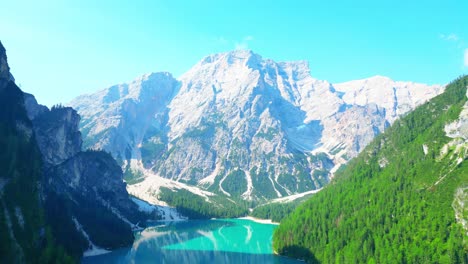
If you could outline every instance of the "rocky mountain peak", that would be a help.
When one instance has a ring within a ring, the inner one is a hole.
[[[140,100],[145,99],[149,97],[158,96],[161,94],[171,95],[176,87],[176,81],[171,73],[165,72],[154,72],[152,73],[145,74],[136,79],[128,85],[128,97],[126,94],[122,94],[120,98],[124,98],[124,97],[137,99]]]
[[[202,185],[209,190],[250,199],[267,199],[319,188],[328,181],[334,170],[361,151],[372,139],[398,117],[443,91],[443,87],[394,81],[387,77],[379,76],[335,85],[312,77],[307,61],[279,62],[264,58],[249,50],[237,50],[207,56],[177,80],[169,78],[142,76],[129,84],[107,89],[95,94],[75,99],[72,104],[84,118],[81,127],[89,147],[106,149],[126,165],[135,159],[158,175],[169,179]],[[113,88],[119,96],[111,102],[101,99],[111,94]],[[138,91],[138,96],[121,96],[123,90]],[[243,186],[233,191],[228,182],[236,181]],[[171,92],[164,96],[162,90]]]
[[[387,77],[381,76],[375,76],[370,78],[351,81],[343,83],[335,84],[334,87],[337,91],[343,94],[342,98],[346,104],[363,106],[372,103],[386,109],[386,117],[391,124],[401,115],[407,112],[431,98],[443,92],[445,86],[437,85],[429,85],[411,82],[395,81]]]
[[[235,50],[228,52],[221,53],[209,55],[202,59],[198,64],[200,66],[212,64],[218,65],[223,64],[228,65],[241,64],[245,64],[249,61],[258,61],[262,59],[260,55],[257,54],[250,50],[246,50],[238,49],[240,50]]]

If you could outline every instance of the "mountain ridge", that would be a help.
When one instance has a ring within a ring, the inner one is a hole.
[[[249,50],[237,50],[206,56],[178,79],[167,74],[164,82],[145,85],[144,77],[140,77],[127,84],[116,85],[93,94],[78,97],[70,103],[84,118],[80,125],[85,141],[85,147],[107,150],[117,159],[125,170],[129,170],[132,158],[141,161],[144,167],[153,171],[163,177],[203,187],[207,190],[232,195],[226,189],[234,177],[238,177],[242,191],[236,191],[233,195],[255,200],[266,200],[320,188],[326,184],[336,169],[358,153],[376,135],[380,133],[400,116],[444,90],[442,86],[430,86],[408,82],[395,82],[388,78],[379,76],[350,83],[334,84],[311,77],[308,61],[276,62],[262,57]],[[120,97],[116,101],[106,102],[105,97],[112,97],[114,87],[140,90],[153,88],[152,92],[140,98]],[[393,97],[377,100],[382,93]],[[379,93],[375,88],[384,90]]]
[[[362,152],[337,174],[333,181],[320,192],[301,205],[282,221],[274,236],[274,248],[278,253],[307,260],[312,263],[326,262],[353,263],[468,263],[468,251],[466,243],[468,226],[467,192],[468,168],[466,161],[468,157],[468,110],[468,76],[463,76],[450,83],[444,92],[393,123],[389,129],[375,138]]]

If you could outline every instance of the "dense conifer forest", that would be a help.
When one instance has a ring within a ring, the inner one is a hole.
[[[284,220],[274,234],[274,248],[277,253],[307,260],[308,262],[339,263],[468,263],[466,230],[457,221],[455,216],[460,200],[468,186],[468,168],[466,143],[449,144],[453,139],[446,136],[445,125],[457,119],[467,99],[468,76],[457,79],[446,87],[446,91],[397,121],[384,133],[376,137],[370,145],[357,157],[338,173],[330,185],[300,206]]]

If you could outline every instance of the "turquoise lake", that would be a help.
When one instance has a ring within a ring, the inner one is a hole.
[[[101,263],[165,263],[169,264],[194,263],[291,263],[305,263],[303,262],[274,255],[271,244],[273,232],[277,225],[257,223],[251,220],[239,219],[220,219],[218,220],[196,220],[172,222],[160,222],[137,233],[132,247],[121,249],[102,255],[84,258],[82,262],[86,264]]]

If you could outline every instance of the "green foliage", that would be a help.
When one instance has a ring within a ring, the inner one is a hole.
[[[72,263],[76,263],[77,259],[81,258],[81,254],[73,259],[69,254],[62,245],[58,246],[52,234],[50,227],[47,227],[45,232],[46,240],[47,241],[45,246],[42,250],[42,254],[39,256],[38,261],[40,263],[61,263],[65,264]],[[72,238],[69,239],[73,242]]]
[[[85,251],[88,247],[88,242],[82,234],[75,231],[76,229],[75,223],[72,221],[69,206],[69,201],[65,199],[61,199],[59,195],[52,192],[47,195],[44,205],[47,221],[51,227],[48,231],[48,235],[55,238],[58,244],[62,245],[67,251],[71,255],[78,259],[81,257],[83,251]]]
[[[299,185],[298,182],[298,178],[295,177],[291,174],[285,174],[283,173],[278,176],[278,183],[284,186],[290,190],[294,190],[298,189]]]
[[[223,189],[230,194],[235,197],[239,196],[247,190],[247,182],[245,176],[246,178],[244,171],[239,169],[238,169],[231,171],[226,177],[222,184]]]
[[[257,137],[265,138],[267,141],[271,141],[278,133],[277,130],[271,127],[270,126],[266,132],[260,132],[255,135]]]
[[[149,164],[156,158],[160,157],[166,149],[165,144],[161,143],[157,143],[150,141],[144,143],[140,149],[141,153],[141,157],[144,164]]]
[[[286,195],[286,191],[281,187],[270,180],[268,172],[266,172],[262,170],[257,174],[257,168],[253,167],[250,172],[252,179],[253,191],[253,195],[255,195],[259,197],[265,197],[266,199],[270,199],[277,198],[277,195],[274,188],[273,184],[275,184],[276,189],[282,194],[280,195]]]
[[[291,202],[289,203],[273,203],[262,205],[257,207],[252,211],[250,215],[257,218],[264,219],[270,219],[274,222],[279,222],[282,220],[292,212],[293,212],[295,208],[299,205],[299,202]]]
[[[51,111],[58,110],[66,108],[66,107],[59,103],[60,104],[56,104],[51,107]]]
[[[144,176],[142,172],[133,170],[130,167],[130,165],[128,165],[123,175],[123,177],[126,183],[129,184],[129,185],[138,183],[143,181],[144,180]]]
[[[452,151],[442,159],[438,158],[441,148],[452,139],[445,137],[444,125],[458,118],[461,108],[466,101],[466,88],[468,84],[468,77],[462,77],[450,84],[442,95],[436,97],[399,120],[383,134],[377,136],[369,146],[356,158],[350,161],[346,167],[338,172],[334,180],[322,191],[300,206],[290,215],[284,219],[274,235],[274,248],[278,253],[307,260],[311,262],[338,263],[468,263],[467,248],[463,241],[466,237],[460,225],[456,221],[452,204],[456,189],[468,185],[468,165],[466,156],[462,157],[463,163],[456,165],[457,154]],[[430,151],[425,155],[421,148],[425,143]],[[382,159],[388,160],[386,166],[378,166]],[[439,184],[435,184],[443,175],[448,175]]]
[[[105,248],[117,248],[131,245],[133,241],[133,234],[129,225],[116,216],[105,206],[97,206],[95,202],[83,199],[75,202],[77,203],[70,204],[77,219],[95,243]]]
[[[226,197],[220,196],[214,196],[210,197],[208,202],[205,198],[192,193],[186,190],[182,189],[175,191],[162,187],[159,194],[159,199],[166,202],[171,206],[176,207],[177,211],[191,219],[229,218],[244,216],[247,214],[247,206],[244,202],[231,200]]]
[[[306,155],[303,153],[297,152],[293,152],[293,157],[288,159],[285,158],[281,159],[281,166],[288,167],[294,166],[294,169],[292,173],[283,173],[278,176],[278,183],[286,188],[299,192],[305,192],[311,190],[320,188],[328,182],[328,175],[327,168],[330,168],[332,163],[330,159],[326,154],[322,153],[315,155]],[[318,168],[323,167],[324,171],[314,170],[310,170],[310,162],[315,164]],[[311,175],[316,176],[316,181],[311,181]],[[282,188],[276,185],[276,188],[281,192]],[[275,171],[275,168],[271,167],[270,170],[271,172]]]
[[[209,123],[208,123],[204,126],[198,127],[191,130],[187,132],[183,135],[184,137],[195,138],[208,138],[212,136],[214,134],[215,130],[214,125],[212,125]]]

